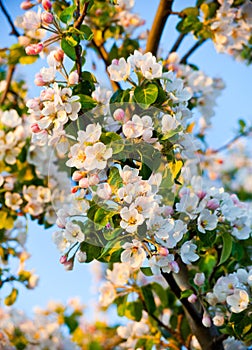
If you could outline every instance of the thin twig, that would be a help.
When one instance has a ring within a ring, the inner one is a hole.
[[[10,25],[12,29],[11,33],[9,34],[14,35],[17,37],[21,36],[20,35],[15,26],[8,12],[4,6],[2,2],[2,0],[0,0],[0,7]]]
[[[74,27],[79,30],[87,14],[88,6],[89,6],[89,2],[86,2],[83,7],[82,13],[80,15],[80,4],[78,0],[77,3],[77,10],[76,17],[77,17],[74,23]],[[76,65],[77,71],[79,78],[79,82],[83,81],[82,80],[82,48],[80,44],[79,43],[76,47],[75,45],[76,61]]]
[[[177,51],[179,47],[186,35],[187,34],[181,33],[180,33],[176,41],[172,47],[169,53],[170,55],[172,52],[176,52]]]
[[[211,151],[211,154],[215,154],[223,151],[227,149],[232,146],[232,144],[236,142],[239,139],[243,137],[245,137],[249,135],[252,131],[252,128],[249,128],[249,130],[238,135],[237,135],[225,144],[216,149]]]
[[[81,26],[84,20],[86,15],[87,15],[88,5],[89,7],[89,2],[86,2],[83,7],[82,13],[78,15],[78,16],[74,24],[74,27],[78,29],[80,29]]]
[[[184,55],[180,61],[181,64],[186,64],[189,57],[206,41],[206,39],[202,39],[204,40],[200,40],[195,43],[188,52]]]
[[[167,20],[172,11],[171,8],[172,8],[173,0],[160,0],[159,6],[156,13],[151,29],[149,33],[147,42],[146,47],[146,52],[152,52],[153,55],[156,55],[158,49],[162,34],[164,28]]]
[[[15,65],[9,65],[7,74],[6,79],[6,86],[4,92],[3,91],[2,95],[0,99],[0,104],[1,106],[4,102],[6,98],[9,91],[9,89],[11,85],[12,78],[15,70]]]
[[[106,67],[107,68],[110,64],[110,62],[108,54],[103,45],[98,45],[93,38],[92,43],[92,44],[94,47],[98,52]],[[111,80],[111,84],[114,91],[115,91],[121,88],[119,83]]]

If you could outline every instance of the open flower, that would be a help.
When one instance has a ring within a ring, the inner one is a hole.
[[[135,239],[130,243],[126,243],[122,246],[124,250],[121,255],[121,261],[124,263],[129,263],[129,265],[133,268],[139,268],[142,264],[146,256],[145,250],[142,247],[142,243]]]
[[[197,246],[196,245],[191,242],[193,241],[188,241],[184,243],[181,248],[180,253],[182,261],[186,264],[190,264],[190,263],[195,261],[199,259],[199,257],[195,252],[195,251],[197,248]]]
[[[239,289],[235,289],[233,294],[229,296],[227,296],[226,300],[229,305],[232,312],[237,313],[238,313],[246,309],[249,303],[249,298],[248,294],[245,290]]]
[[[124,58],[120,58],[118,61],[118,59],[114,59],[112,60],[112,64],[108,67],[108,71],[110,75],[110,78],[111,80],[119,82],[125,80],[129,77],[131,67],[129,62],[128,64]]]
[[[132,233],[136,231],[138,226],[142,224],[144,222],[144,218],[142,214],[139,214],[138,210],[133,206],[131,205],[129,208],[127,207],[122,208],[120,212],[120,215],[122,219],[120,223],[120,226],[127,231],[127,232]]]

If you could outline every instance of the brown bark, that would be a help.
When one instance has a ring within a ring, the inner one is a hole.
[[[171,13],[171,11],[173,0],[160,0],[159,6],[156,13],[151,29],[149,33],[147,42],[146,47],[146,52],[152,52],[153,55],[156,55],[159,45],[164,27],[168,18]]]

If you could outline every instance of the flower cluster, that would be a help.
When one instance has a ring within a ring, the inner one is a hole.
[[[252,268],[247,269],[249,270],[240,268],[234,273],[219,278],[213,288],[213,292],[207,293],[206,297],[207,301],[210,305],[214,307],[215,316],[213,318],[213,322],[218,326],[223,326],[226,315],[230,316],[230,312],[226,314],[226,308],[222,307],[226,303],[230,311],[234,313],[239,313],[247,309],[250,303],[252,282]]]
[[[202,132],[203,134],[205,129],[211,127],[211,120],[214,115],[214,109],[216,106],[216,101],[219,96],[221,91],[224,87],[224,84],[221,78],[212,78],[206,75],[203,71],[194,69],[189,65],[185,64],[181,64],[179,56],[175,51],[168,56],[166,63],[168,69],[174,71],[178,77],[182,78],[185,86],[188,88],[191,93],[192,97],[190,101],[192,105],[196,109],[200,116],[199,125],[201,134]]]
[[[157,62],[156,57],[150,53],[142,54],[139,50],[135,50],[133,55],[128,58],[127,61],[123,58],[113,60],[111,65],[107,68],[110,75],[111,80],[119,82],[120,81],[126,81],[129,77],[132,69],[137,73],[139,72],[144,78],[148,79],[161,78],[162,74],[162,66],[161,62]]]
[[[233,6],[234,2],[233,0],[223,0],[225,1],[218,0],[219,4],[221,5],[217,11],[216,16],[213,20],[211,27],[214,36],[213,41],[218,52],[224,52],[232,55],[236,57],[240,57],[241,52],[249,40],[251,36],[252,16],[252,6],[250,1],[243,2],[241,6],[237,7]]]
[[[69,120],[74,121],[78,118],[78,113],[81,109],[81,105],[79,101],[79,96],[74,96],[71,88],[60,85],[55,81],[57,70],[62,73],[63,66],[62,64],[64,53],[60,50],[53,50],[48,56],[47,61],[49,65],[49,68],[42,68],[39,74],[37,74],[35,82],[41,86],[46,85],[45,89],[41,91],[40,97],[31,99],[27,101],[28,111],[36,121],[32,126],[32,130],[38,139],[46,139],[49,133],[53,138],[59,138],[64,134],[63,127]],[[64,78],[66,79],[66,83],[75,84],[79,80],[74,77],[78,73],[73,72],[73,74],[66,77],[64,73]]]

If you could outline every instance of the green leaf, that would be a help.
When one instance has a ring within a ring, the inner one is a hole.
[[[128,295],[126,294],[127,295],[120,296],[115,299],[114,302],[117,306],[117,312],[118,316],[122,317],[123,315],[124,317],[127,306],[127,301]]]
[[[14,304],[17,298],[18,294],[18,290],[15,288],[13,288],[11,292],[4,300],[4,302],[6,306],[10,306]]]
[[[120,236],[123,231],[123,229],[121,228],[115,228],[117,229],[109,230],[108,231],[103,233],[105,239],[109,241],[114,239],[119,236]]]
[[[79,44],[80,40],[78,36],[73,34],[69,35],[68,34],[65,38],[65,39],[67,42],[71,47],[75,47]]]
[[[37,54],[36,56],[24,56],[20,57],[19,62],[19,63],[24,65],[29,64],[33,64],[38,58]]]
[[[193,292],[193,291],[189,289],[187,290],[185,290],[181,292],[180,299],[187,298],[194,293]]]
[[[79,94],[77,95],[80,97],[80,101],[82,108],[82,109],[89,110],[93,109],[96,105],[97,107],[97,102],[91,97],[87,95]]]
[[[200,258],[199,263],[199,265],[200,271],[205,273],[206,277],[208,277],[212,272],[217,262],[217,255],[216,251],[215,254],[212,254],[208,252],[204,252],[204,255]]]
[[[226,232],[222,234],[223,246],[220,259],[218,266],[226,262],[230,255],[232,250],[232,244],[233,242],[232,237],[229,232]]]
[[[156,100],[158,96],[158,87],[154,84],[149,84],[144,87],[142,86],[138,86],[135,88],[134,95],[135,100],[137,103],[145,105],[144,108],[148,108],[151,104],[155,103]]]
[[[84,39],[90,41],[93,37],[94,35],[92,31],[89,26],[83,24],[83,26],[82,24],[80,30],[83,34]]]
[[[62,39],[61,42],[61,47],[64,52],[71,60],[76,61],[76,53],[74,47],[71,46],[66,39]]]
[[[142,287],[141,286],[141,290],[143,294],[144,299],[148,313],[153,314],[155,312],[156,308],[156,307],[152,291],[152,289],[151,285],[146,285]]]
[[[180,15],[181,17],[186,16],[196,16],[196,18],[199,14],[199,11],[197,7],[190,7],[183,9],[180,13]]]
[[[83,252],[86,252],[87,256],[87,258],[86,263],[90,262],[95,259],[96,259],[100,256],[102,249],[103,248],[95,245],[93,245],[87,242],[82,242],[80,246],[80,250]]]
[[[78,327],[79,323],[76,319],[76,316],[74,315],[70,315],[72,316],[64,316],[64,321],[67,326],[69,329],[70,333],[73,333],[76,329]]]
[[[151,284],[153,292],[159,297],[160,301],[164,307],[168,306],[169,302],[168,304],[167,292],[159,283],[155,282],[154,282]],[[172,306],[170,305],[169,305],[170,307]]]
[[[76,5],[72,5],[72,6],[67,7],[62,11],[60,15],[60,19],[63,23],[68,24],[72,21],[73,21],[73,18],[74,12],[76,9]]]
[[[125,312],[125,316],[138,322],[140,321],[142,317],[142,313],[143,307],[142,302],[138,301],[134,301],[136,302],[131,302],[127,303],[126,309]]]
[[[153,275],[152,271],[150,267],[141,267],[141,271],[142,271],[144,275],[149,276],[153,276]]]

